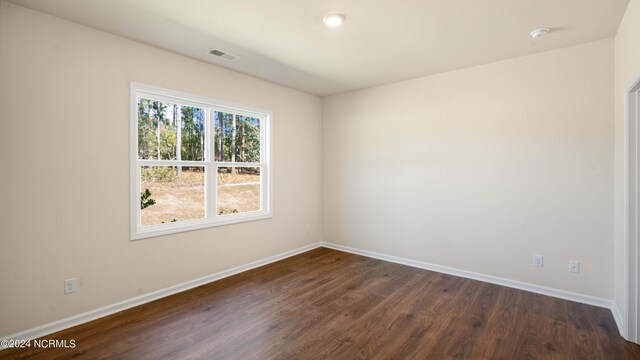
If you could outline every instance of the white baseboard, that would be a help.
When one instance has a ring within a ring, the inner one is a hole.
[[[627,339],[626,329],[624,325],[623,319],[624,319],[618,307],[614,301],[611,307],[611,310],[620,334],[623,338]]]
[[[322,242],[322,246],[333,249],[382,260],[409,266],[447,274],[481,281],[518,289],[549,296],[610,309],[615,304],[612,300],[551,288],[518,281],[449,267],[440,265],[433,264],[421,261],[408,259],[355,248],[333,243],[326,242]]]
[[[21,340],[29,340],[41,337],[75,326],[109,315],[137,306],[171,295],[197,287],[218,280],[255,268],[290,257],[316,248],[321,247],[321,242],[312,244],[233,268],[196,279],[162,289],[113,304],[77,315],[40,326],[0,338],[0,340],[10,339]]]
[[[611,309],[615,321],[621,335],[625,336],[622,318],[621,314],[614,301],[582,294],[561,290],[479,273],[429,263],[355,248],[328,242],[319,242],[296,249],[196,279],[162,289],[100,308],[0,338],[0,340],[10,339],[21,340],[28,340],[38,338],[140,305],[187,290],[283,259],[320,247],[324,247],[391,262],[428,270],[509,287],[577,302]]]

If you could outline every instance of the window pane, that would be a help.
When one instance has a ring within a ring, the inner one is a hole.
[[[260,162],[260,119],[256,117],[252,117],[220,112],[214,112],[214,136],[215,158],[217,161],[230,162]]]
[[[204,148],[205,144],[204,131],[206,118],[204,109],[142,98],[138,98],[138,159],[167,160],[179,160],[200,161],[204,160]]]
[[[204,161],[205,145],[205,125],[206,121],[205,110],[201,108],[186,106],[183,105],[179,107],[179,114],[181,134],[181,160],[192,161]]]
[[[204,218],[205,214],[204,177],[204,167],[184,167],[180,168],[168,166],[142,166],[141,171],[141,225],[151,225]]]
[[[224,215],[261,210],[260,181],[260,167],[219,167],[217,177],[217,215]]]

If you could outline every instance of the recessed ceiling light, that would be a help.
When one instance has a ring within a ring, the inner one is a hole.
[[[541,37],[547,34],[550,30],[547,28],[542,28],[538,29],[532,30],[530,34],[533,39],[536,39]]]
[[[323,21],[327,27],[335,28],[339,27],[343,24],[345,20],[345,16],[341,14],[331,14],[323,17]]]

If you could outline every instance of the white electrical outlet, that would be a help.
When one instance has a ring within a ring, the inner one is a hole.
[[[533,255],[533,266],[536,267],[542,268],[543,266],[543,256],[541,255]]]
[[[580,271],[580,262],[578,261],[569,261],[569,272],[575,273],[579,273]]]
[[[70,278],[72,279],[68,279],[64,280],[64,291],[65,295],[73,293],[75,293],[77,289],[77,278]]]

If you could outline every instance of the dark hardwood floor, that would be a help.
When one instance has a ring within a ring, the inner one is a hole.
[[[481,282],[404,266],[323,248],[312,251],[72,328],[44,337],[50,339],[75,340],[75,349],[11,349],[0,351],[2,359],[252,359],[590,359],[640,359],[640,347],[622,340],[609,310]]]

